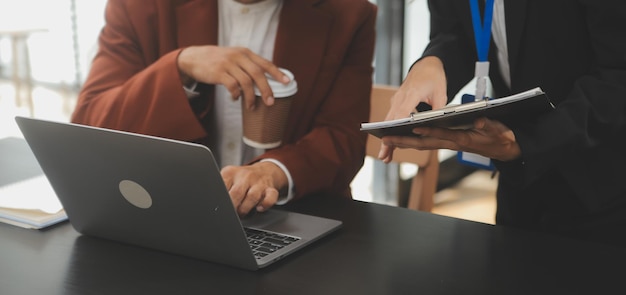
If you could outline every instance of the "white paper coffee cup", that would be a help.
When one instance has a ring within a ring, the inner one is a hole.
[[[290,79],[290,83],[284,84],[268,76],[268,83],[272,89],[275,102],[272,106],[267,106],[261,100],[259,89],[255,87],[256,102],[256,106],[254,110],[250,110],[246,107],[242,107],[243,139],[244,143],[252,147],[263,149],[268,149],[278,147],[282,142],[282,138],[285,131],[293,97],[297,90],[297,84],[292,73],[287,69],[279,69]]]

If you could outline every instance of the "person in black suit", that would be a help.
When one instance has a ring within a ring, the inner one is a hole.
[[[493,84],[494,97],[504,96],[538,87],[542,88],[556,106],[556,110],[547,114],[528,118],[520,125],[506,126],[500,122],[483,118],[476,121],[473,129],[455,130],[435,128],[420,128],[412,131],[422,137],[384,137],[379,158],[389,162],[395,148],[448,149],[475,153],[491,158],[499,172],[496,223],[619,245],[626,246],[626,0],[522,0],[506,1],[496,0],[489,57],[491,63],[489,76]],[[431,40],[423,55],[412,67],[392,102],[387,119],[405,118],[421,102],[430,104],[435,109],[443,106],[473,78],[477,51],[475,45],[469,1],[449,0],[430,0],[431,24]]]

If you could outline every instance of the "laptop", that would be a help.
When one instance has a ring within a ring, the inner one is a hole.
[[[15,120],[64,208],[74,229],[82,234],[145,247],[194,258],[250,270],[261,269],[342,227],[341,221],[274,209],[242,218],[237,215],[220,174],[220,170],[211,151],[203,145],[89,126],[17,116]]]

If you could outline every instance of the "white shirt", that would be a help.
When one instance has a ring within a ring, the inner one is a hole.
[[[494,5],[494,9],[492,25],[492,34],[493,40],[497,48],[497,56],[499,64],[499,69],[504,81],[510,90],[511,83],[510,68],[508,58],[508,47],[507,43],[505,19],[504,0],[495,0]]]
[[[266,59],[271,60],[273,55],[275,38],[278,26],[278,14],[282,5],[282,1],[276,0],[267,0],[251,4],[244,4],[231,0],[218,0],[219,24],[218,45],[222,47],[245,47]],[[226,88],[222,85],[216,85],[215,108],[215,115],[217,119],[217,137],[219,160],[221,166],[232,165],[241,165],[245,163],[264,152],[264,150],[252,148],[243,143],[242,136],[241,99],[234,101]]]
[[[266,59],[272,60],[276,35],[278,27],[279,14],[282,7],[282,0],[266,0],[251,4],[244,4],[231,0],[218,0],[219,19],[218,28],[218,46],[223,47],[245,47]],[[222,85],[215,85],[215,96],[214,115],[216,119],[217,153],[220,166],[234,165],[239,166],[262,154],[264,150],[251,147],[243,143],[242,138],[243,134],[242,123],[241,98],[235,101],[231,97],[230,92]],[[293,197],[293,180],[287,168],[280,162],[274,159],[266,159],[262,161],[271,161],[280,167],[287,176],[289,183],[289,194],[280,198],[277,204],[284,204]],[[187,97],[192,97],[195,95],[186,88]]]

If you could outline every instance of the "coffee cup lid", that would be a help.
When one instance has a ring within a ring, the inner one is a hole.
[[[289,77],[290,81],[289,83],[285,84],[275,80],[274,78],[267,74],[265,75],[268,79],[268,83],[271,88],[273,92],[274,97],[277,98],[288,97],[294,95],[297,91],[297,83],[294,78],[294,76],[288,69],[279,68],[279,70]],[[255,85],[254,92],[255,90],[255,95],[260,96],[260,92]]]

